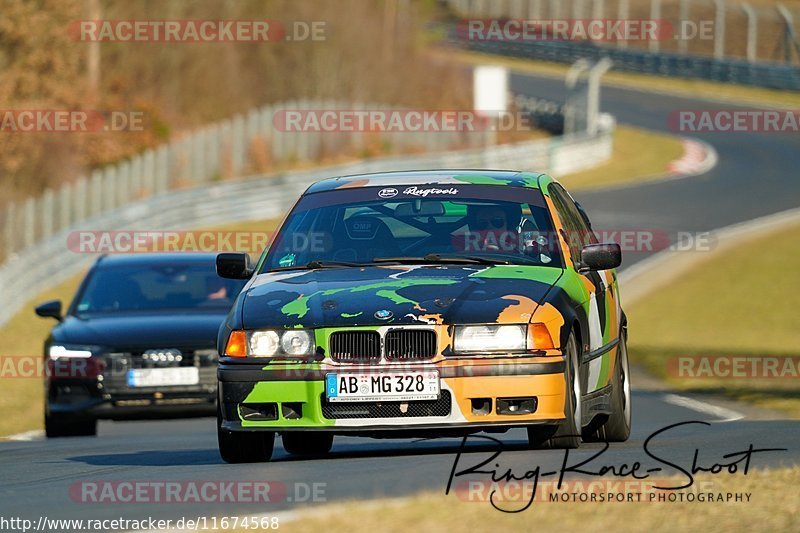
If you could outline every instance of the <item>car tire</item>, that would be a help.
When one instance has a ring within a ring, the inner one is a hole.
[[[286,432],[282,434],[282,441],[284,449],[288,454],[303,456],[321,456],[327,454],[331,450],[334,436],[330,433],[310,432]]]
[[[83,417],[80,418],[67,416],[55,417],[45,413],[45,433],[47,438],[54,438],[80,436],[96,436],[97,432],[97,420],[93,418]]]
[[[218,409],[218,422],[217,426],[219,454],[225,462],[234,464],[245,463],[268,462],[272,457],[274,446],[274,432],[264,431],[234,432],[223,429],[221,425],[221,415]]]
[[[582,392],[579,369],[579,355],[574,335],[571,333],[566,344],[565,357],[565,374],[566,388],[565,409],[566,419],[556,426],[529,426],[527,429],[529,445],[534,448],[567,449],[579,448],[581,442]]]
[[[618,352],[612,384],[611,403],[612,412],[605,421],[592,436],[592,440],[604,442],[623,442],[629,439],[631,428],[631,403],[630,372],[625,333],[620,336]]]

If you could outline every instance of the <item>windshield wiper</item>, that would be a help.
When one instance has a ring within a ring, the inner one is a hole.
[[[351,267],[362,267],[366,265],[365,263],[338,261],[324,261],[312,260],[305,264],[273,268],[268,271],[271,272],[293,270],[310,270],[326,268]]]
[[[505,265],[512,264],[509,260],[482,256],[447,254],[438,254],[433,253],[423,256],[397,257],[379,257],[373,259],[373,263],[457,263],[473,264],[496,265]]]

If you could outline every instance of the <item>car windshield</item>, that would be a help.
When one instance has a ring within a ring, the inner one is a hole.
[[[135,311],[228,310],[244,284],[244,281],[223,279],[217,276],[213,265],[186,265],[163,264],[151,265],[101,267],[93,272],[75,305],[75,314],[81,314]]]
[[[417,263],[467,263],[541,265],[562,268],[558,242],[553,240],[552,222],[542,194],[538,189],[506,186],[470,185],[414,186],[349,188],[307,194],[296,205],[277,234],[263,261],[260,272],[283,269],[358,266],[366,264]]]

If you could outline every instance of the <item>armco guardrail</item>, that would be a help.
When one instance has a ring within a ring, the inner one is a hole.
[[[709,57],[700,57],[669,53],[651,53],[643,51],[625,50],[598,46],[590,42],[488,41],[471,41],[458,38],[455,33],[453,41],[472,50],[485,53],[571,64],[580,59],[598,60],[605,57],[609,58],[613,61],[615,70],[725,82],[785,90],[800,90],[800,69],[787,64],[754,63],[741,60],[727,59],[720,60]]]
[[[381,171],[435,168],[512,168],[547,171],[558,175],[594,166],[610,158],[613,145],[613,119],[606,116],[597,135],[580,134],[485,148],[414,156],[383,157],[354,163],[275,175],[262,175],[175,191],[170,191],[99,214],[63,229],[46,240],[28,247],[6,261],[0,268],[0,327],[4,324],[33,296],[60,283],[87,267],[97,256],[70,250],[67,245],[68,234],[77,230],[171,230],[203,227],[240,221],[275,218],[282,214],[311,182],[331,176]]]
[[[650,0],[605,2],[596,0],[444,0],[452,14],[460,19],[450,33],[451,40],[474,50],[512,56],[570,63],[582,58],[597,60],[604,56],[614,61],[614,69],[651,74],[701,79],[788,90],[800,90],[800,32],[797,28],[800,17],[800,7],[791,5],[723,0]],[[580,40],[571,41],[548,30],[544,33],[533,31],[522,34],[519,30],[524,21],[526,29],[543,28],[557,21],[583,27],[589,22],[603,22],[600,27],[623,21],[648,21],[658,27],[658,37],[648,38],[633,34],[630,39],[618,37],[611,31],[592,40],[590,35],[578,33]],[[488,31],[467,36],[473,23]]]
[[[403,112],[405,108],[383,104],[328,101],[297,100],[266,105],[185,134],[166,144],[146,151],[127,160],[97,170],[70,183],[66,182],[57,189],[48,189],[40,196],[3,206],[0,218],[0,256],[8,257],[52,236],[76,223],[122,207],[128,203],[169,191],[267,171],[270,163],[280,165],[290,162],[316,162],[326,154],[357,153],[378,143],[384,146],[391,154],[431,152],[481,146],[490,138],[485,131],[431,130],[412,133],[401,131],[368,132],[360,131],[338,131],[312,132],[279,127],[286,119],[287,113],[350,112],[366,111]]]

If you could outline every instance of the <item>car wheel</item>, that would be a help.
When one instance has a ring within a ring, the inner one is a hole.
[[[219,453],[223,460],[228,463],[244,463],[267,462],[271,459],[274,446],[274,432],[262,431],[238,432],[227,431],[221,427],[221,416],[218,410],[218,424],[217,428]]]
[[[45,418],[45,433],[48,438],[54,438],[76,436],[96,436],[97,432],[97,423],[96,419],[84,417],[79,418],[73,417],[54,417],[46,413]]]
[[[576,342],[572,333],[567,341],[565,357],[566,367],[565,371],[566,389],[565,410],[566,418],[557,426],[531,426],[527,427],[529,445],[533,447],[569,449],[577,448],[581,445],[582,392],[579,369],[579,356]]]
[[[294,455],[309,456],[319,456],[327,454],[332,449],[333,438],[333,434],[327,433],[301,432],[286,432],[282,434],[283,446],[286,452]]]
[[[623,333],[620,337],[617,360],[615,368],[611,398],[611,413],[603,425],[597,430],[595,438],[600,441],[609,442],[623,442],[629,439],[631,428],[631,402],[630,373],[626,342],[626,337]]]

